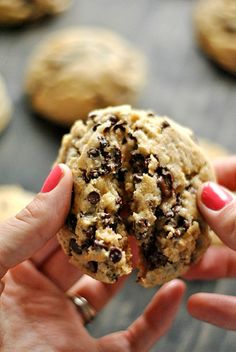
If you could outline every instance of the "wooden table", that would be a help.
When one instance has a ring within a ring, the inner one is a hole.
[[[200,136],[209,138],[229,148],[232,152],[236,151],[235,139],[236,115],[236,79],[220,70],[207,60],[198,49],[194,40],[192,20],[192,13],[195,1],[191,0],[121,0],[117,1],[105,0],[75,0],[73,8],[62,16],[20,29],[10,30],[0,30],[0,71],[6,79],[10,94],[14,104],[14,115],[10,126],[0,137],[0,183],[17,183],[32,191],[38,191],[57,153],[63,131],[32,114],[26,103],[23,92],[24,74],[29,55],[36,44],[48,33],[57,29],[78,25],[101,25],[112,29],[131,40],[145,52],[149,61],[149,77],[146,89],[139,103],[140,107],[153,109],[161,114],[165,114],[190,127]],[[185,352],[232,352],[236,350],[236,335],[232,332],[228,332],[194,320],[188,314],[184,303],[170,332],[154,347],[152,351]],[[123,329],[138,316],[156,290],[139,288],[132,275],[123,290],[96,319],[89,329],[95,337],[119,329]],[[222,280],[217,282],[198,282],[189,283],[185,301],[190,294],[201,291],[235,294],[236,285],[233,280]]]

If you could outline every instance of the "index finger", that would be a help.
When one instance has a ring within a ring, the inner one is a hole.
[[[38,250],[44,246],[59,230],[62,227],[69,210],[70,204],[72,184],[72,176],[68,167],[61,165],[61,176],[54,188],[46,192],[40,192],[29,205],[21,211],[15,216],[5,221],[0,224],[0,279],[4,276],[7,270],[29,258]]]

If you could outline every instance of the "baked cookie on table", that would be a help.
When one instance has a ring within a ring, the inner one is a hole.
[[[40,114],[62,125],[71,125],[76,119],[86,119],[88,112],[96,108],[102,108],[111,105],[118,105],[126,103],[134,103],[144,83],[146,69],[145,60],[142,54],[128,42],[117,34],[106,29],[89,27],[79,27],[59,31],[51,35],[37,48],[30,61],[26,79],[26,91],[33,109]]]
[[[160,117],[149,111],[134,110],[129,106],[119,106],[94,111],[90,113],[86,122],[79,120],[74,124],[69,134],[64,136],[57,161],[67,164],[73,172],[74,186],[71,208],[66,224],[57,237],[65,252],[70,258],[70,262],[76,265],[85,273],[103,282],[113,283],[121,276],[132,272],[130,237],[134,238],[139,250],[138,281],[142,286],[149,287],[163,283],[184,273],[192,263],[196,262],[210,244],[209,228],[197,210],[196,199],[196,191],[203,182],[214,179],[214,174],[211,166],[200,147],[195,143],[193,133],[166,117]]]
[[[12,109],[10,99],[7,93],[6,89],[5,84],[1,76],[0,77],[0,133],[3,131],[8,124],[10,120],[11,116]]]
[[[4,25],[9,26],[19,25],[29,21],[32,21],[47,15],[56,15],[62,12],[68,8],[71,3],[71,0],[0,0],[0,25]]]
[[[32,200],[34,195],[31,193],[23,189],[19,186],[15,185],[0,185],[0,221],[6,220],[8,218],[16,214],[23,208]]]
[[[198,4],[195,13],[195,25],[197,38],[202,49],[209,57],[226,70],[236,74],[236,0],[198,0]]]

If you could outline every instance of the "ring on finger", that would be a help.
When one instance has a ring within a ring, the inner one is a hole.
[[[69,299],[71,300],[82,317],[85,325],[89,323],[94,319],[96,315],[96,311],[95,310],[86,299],[85,297],[78,295],[68,295]]]

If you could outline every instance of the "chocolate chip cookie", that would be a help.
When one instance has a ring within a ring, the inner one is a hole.
[[[4,81],[3,80],[0,75],[0,132],[7,126],[9,122],[11,117],[11,113],[12,109],[10,99],[7,93]]]
[[[211,59],[215,61],[226,70],[236,74],[236,0],[199,0],[198,6],[196,7],[195,18],[195,22],[196,32],[199,43],[203,50]]]
[[[71,209],[64,227],[57,236],[71,262],[76,265],[85,273],[103,282],[113,283],[121,276],[132,272],[130,237],[134,239],[139,249],[138,282],[147,287],[163,283],[184,273],[190,265],[198,260],[210,243],[208,226],[198,212],[196,202],[196,191],[203,182],[215,179],[212,168],[201,149],[196,143],[192,132],[166,117],[160,117],[149,111],[134,110],[129,106],[118,106],[94,111],[89,114],[87,122],[77,121],[73,126],[69,134],[64,136],[57,161],[68,165],[73,172],[74,185]]]
[[[57,32],[51,35],[41,44],[33,55],[30,63],[26,79],[26,90],[33,108],[37,113],[63,125],[70,125],[79,118],[86,119],[88,112],[94,109],[106,107],[110,105],[119,105],[125,103],[134,103],[143,85],[145,78],[145,61],[143,55],[124,39],[114,32],[101,28],[79,27]]]
[[[11,0],[0,0],[0,25],[18,25],[30,21],[37,19],[46,15],[55,15],[62,12],[70,6],[71,0]]]

